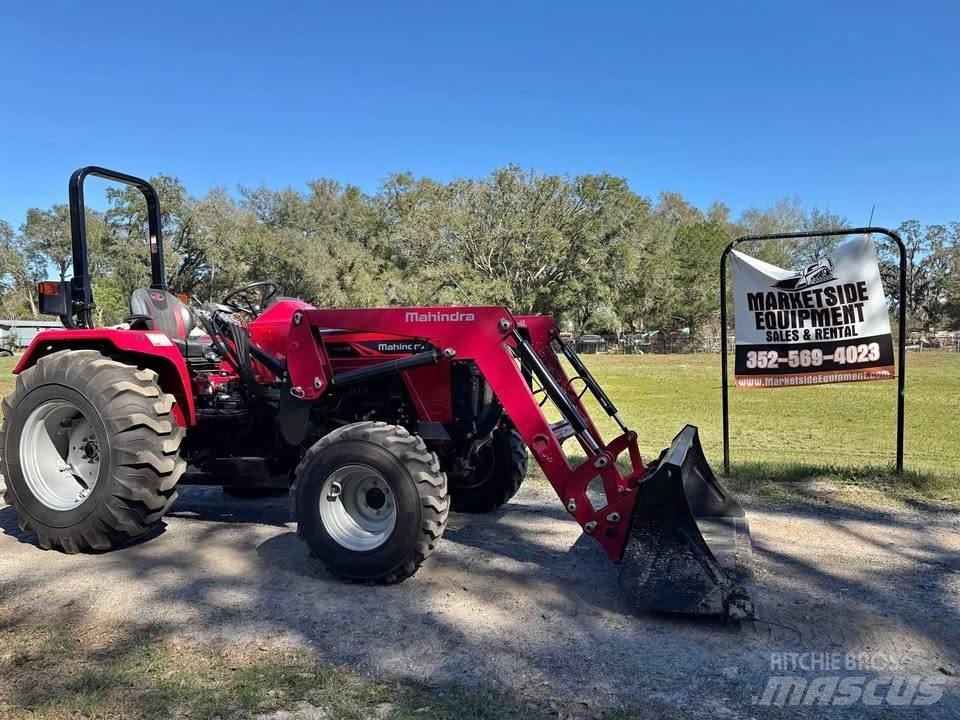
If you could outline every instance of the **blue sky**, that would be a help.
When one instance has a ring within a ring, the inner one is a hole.
[[[482,175],[507,162],[563,174],[606,171],[625,176],[638,193],[676,190],[701,207],[720,199],[737,212],[791,195],[864,224],[876,203],[875,222],[894,225],[911,216],[931,224],[960,218],[960,2],[797,2],[603,3],[599,2],[253,3],[166,3],[56,2],[4,4],[0,22],[0,217],[19,226],[27,208],[66,201],[66,177],[79,165],[98,164],[145,176],[162,171],[179,176],[196,195],[215,185],[302,186],[309,179],[326,176],[373,190],[387,173],[406,170],[440,179]]]

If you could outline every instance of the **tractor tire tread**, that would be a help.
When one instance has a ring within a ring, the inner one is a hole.
[[[495,467],[494,473],[496,477],[492,477],[487,487],[476,488],[459,494],[455,485],[451,493],[451,509],[455,512],[478,514],[492,512],[508,502],[519,490],[526,476],[528,468],[528,457],[527,448],[522,436],[515,428],[507,426],[495,431],[506,435],[503,441],[509,445],[509,468]]]
[[[94,405],[110,437],[113,477],[107,480],[111,485],[96,509],[79,524],[70,528],[47,528],[23,511],[10,482],[6,483],[3,501],[17,509],[20,529],[35,535],[43,549],[60,549],[68,554],[106,550],[126,544],[151,530],[177,499],[176,485],[188,466],[179,451],[186,432],[173,417],[175,398],[159,388],[157,372],[116,361],[95,350],[63,350],[40,358],[35,365],[18,375],[15,392],[2,401],[3,417],[8,418],[13,408],[30,390],[44,384],[61,384],[81,393]],[[0,453],[4,447],[8,426],[5,418],[0,435]]]
[[[380,446],[392,454],[405,466],[416,486],[420,497],[422,512],[420,535],[409,558],[403,562],[397,570],[372,582],[379,584],[396,584],[413,575],[434,550],[446,527],[450,506],[446,474],[441,471],[438,457],[427,448],[423,440],[403,427],[379,421],[364,421],[341,427],[326,435],[311,447],[299,464],[294,477],[300,477],[301,470],[319,453],[334,442],[346,440],[363,440]],[[291,488],[291,497],[294,502],[294,517],[298,517],[295,502],[297,495],[297,481]],[[348,578],[331,570],[331,574],[355,582],[370,582]]]

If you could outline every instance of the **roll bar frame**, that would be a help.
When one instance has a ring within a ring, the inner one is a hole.
[[[159,196],[154,187],[147,181],[134,176],[97,166],[87,166],[77,170],[71,175],[68,186],[73,262],[73,277],[70,282],[71,306],[71,318],[78,327],[93,328],[91,312],[94,307],[91,278],[89,274],[89,260],[83,185],[86,178],[92,175],[106,180],[133,186],[138,189],[146,201],[151,265],[151,289],[168,290],[165,278]]]

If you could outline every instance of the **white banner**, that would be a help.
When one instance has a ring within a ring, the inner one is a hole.
[[[873,241],[864,236],[844,243],[832,253],[799,270],[786,270],[736,251],[732,252],[736,335],[735,382],[737,387],[751,388],[784,387],[840,382],[890,379],[894,377],[893,347],[887,307]]]

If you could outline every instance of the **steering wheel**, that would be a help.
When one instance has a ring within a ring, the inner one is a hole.
[[[277,284],[271,281],[257,281],[232,291],[222,299],[221,303],[234,310],[247,314],[252,318],[257,317],[263,310],[270,299],[275,296],[279,288]]]

